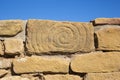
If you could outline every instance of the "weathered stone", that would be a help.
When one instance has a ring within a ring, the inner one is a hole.
[[[0,55],[4,55],[4,47],[2,41],[0,41]]]
[[[71,67],[72,71],[80,73],[96,72],[108,72],[119,71],[120,69],[120,52],[107,52],[105,53],[100,52],[96,53],[92,53],[80,55],[77,55],[72,59],[71,63]]]
[[[98,18],[94,20],[94,25],[106,25],[106,24],[119,25],[120,23],[120,18]]]
[[[23,78],[19,76],[8,76],[10,77],[5,77],[1,79],[0,80],[31,80],[27,78]]]
[[[80,76],[74,75],[61,75],[57,74],[59,75],[48,75],[44,76],[44,79],[47,80],[83,80]]]
[[[27,57],[19,59],[15,59],[13,62],[13,68],[14,72],[19,74],[20,73],[38,72],[43,72],[46,73],[44,72],[51,73],[67,73],[69,69],[69,60],[63,59],[65,58],[53,57],[43,57],[37,56],[33,56],[31,57]]]
[[[23,40],[19,39],[5,39],[4,43],[5,47],[5,54],[12,55],[17,54],[21,54],[25,51],[24,50]]]
[[[23,30],[22,27],[24,24],[25,23],[21,20],[0,20],[0,36],[15,36],[16,35]]]
[[[94,50],[94,45],[93,34],[94,30],[93,32],[93,27],[91,23],[87,23],[71,22],[61,22],[53,21],[37,20],[28,20],[27,27],[27,44],[26,42],[28,52],[33,54],[36,53],[38,54],[50,52],[69,52],[71,53],[79,51],[84,52],[91,52],[89,51]]]
[[[97,50],[120,50],[120,26],[112,26],[109,25],[102,27],[95,31],[96,37],[97,42],[94,44],[97,44],[96,47]]]
[[[0,59],[0,68],[10,68],[11,67],[12,59]]]
[[[85,80],[120,80],[120,72],[115,72],[111,73],[88,73],[85,78]]]
[[[0,77],[1,77],[7,74],[8,72],[9,71],[5,70],[0,69]]]

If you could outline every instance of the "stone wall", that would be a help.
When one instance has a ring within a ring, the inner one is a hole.
[[[89,22],[63,22],[47,20],[38,20],[34,19],[28,20],[0,20],[0,80],[120,80],[120,18],[98,18],[94,20]]]

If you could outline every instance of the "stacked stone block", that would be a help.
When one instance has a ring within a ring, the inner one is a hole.
[[[25,21],[26,20],[0,20],[0,80],[120,80],[120,46],[120,18],[98,18],[90,22],[65,22],[46,20],[39,20],[33,19]]]

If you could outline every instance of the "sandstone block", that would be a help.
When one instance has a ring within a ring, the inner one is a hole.
[[[2,70],[1,68],[0,73],[0,77],[1,77],[7,74],[9,72],[6,70]]]
[[[21,73],[37,72],[52,73],[68,73],[69,67],[69,60],[67,59],[56,57],[43,57],[37,56],[33,56],[31,57],[27,57],[19,59],[15,59],[13,62],[13,68],[14,72],[18,74]]]
[[[44,76],[44,79],[47,80],[83,80],[80,76],[72,75],[61,75],[57,74],[59,75],[48,75]]]
[[[25,23],[21,20],[0,20],[0,36],[5,36],[3,37],[8,36],[15,36],[16,35],[23,30],[22,27],[24,24]]]
[[[120,25],[120,18],[98,18],[94,20],[94,25],[104,25],[108,24],[115,25]]]
[[[71,53],[79,51],[84,52],[89,52],[94,49],[93,33],[94,31],[93,32],[93,27],[91,23],[87,23],[71,22],[59,22],[55,21],[39,20],[29,20],[27,24],[27,41],[26,45],[27,45],[28,52],[34,54],[32,53],[42,54],[40,53],[55,52],[69,52]]]
[[[0,41],[0,55],[4,55],[4,47],[2,41]]]
[[[31,80],[27,78],[23,78],[19,76],[8,76],[10,77],[5,77],[1,79],[0,80]]]
[[[21,54],[25,51],[24,50],[23,40],[19,39],[5,39],[4,43],[5,47],[5,54],[12,55],[17,54]]]
[[[71,64],[71,69],[75,72],[81,73],[85,73],[100,72],[110,72],[119,71],[120,69],[120,52],[107,52],[105,53],[99,52],[97,53],[92,53],[80,55],[77,55],[72,59]]]
[[[88,73],[85,78],[85,80],[120,80],[120,72],[114,72],[110,73]]]
[[[0,59],[0,69],[3,68],[10,68],[11,67],[12,59]]]
[[[120,50],[120,26],[114,26],[106,25],[108,26],[104,26],[102,27],[101,25],[101,29],[99,26],[99,29],[95,31],[97,41],[96,44],[98,44],[96,47],[97,50],[105,50],[103,51],[107,50],[105,51],[111,50],[109,51],[114,50],[116,50],[114,51]]]

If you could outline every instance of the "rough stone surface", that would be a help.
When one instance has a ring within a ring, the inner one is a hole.
[[[11,76],[9,77],[5,77],[1,79],[0,80],[29,80],[31,79],[25,78],[23,78],[19,76]]]
[[[120,72],[115,72],[111,73],[88,73],[86,76],[85,80],[120,80]]]
[[[69,69],[69,60],[67,59],[56,57],[45,57],[35,56],[31,56],[33,57],[28,57],[19,59],[15,59],[13,62],[13,68],[14,72],[20,74],[18,73],[22,73],[37,72],[42,72],[46,73],[44,72],[51,73],[67,73]]]
[[[4,55],[4,49],[2,41],[0,41],[0,55]]]
[[[119,25],[120,23],[120,18],[98,18],[94,20],[94,25],[104,25],[108,24],[115,25]]]
[[[5,70],[0,69],[0,77],[1,77],[7,74],[8,72],[9,71]]]
[[[101,27],[101,28],[95,31],[97,42],[94,44],[97,44],[96,47],[97,50],[105,50],[103,51],[112,50],[120,50],[120,26],[112,26],[108,25],[108,26]]]
[[[23,40],[19,39],[5,39],[4,43],[5,47],[5,54],[12,55],[17,54],[21,54],[25,51],[24,50]]]
[[[71,69],[75,72],[82,73],[97,72],[106,72],[119,71],[120,69],[120,52],[107,52],[105,53],[100,52],[96,53],[92,53],[81,55],[77,55],[72,59],[71,64]]]
[[[91,23],[87,23],[71,22],[58,22],[54,21],[40,20],[28,20],[27,27],[27,44],[26,42],[28,52],[31,53],[36,53],[38,54],[50,52],[69,52],[71,53],[79,51],[84,52],[91,52],[89,51],[94,50],[94,45],[93,34],[94,30],[93,32],[93,27]]]
[[[83,79],[79,77],[81,76],[71,75],[47,75],[43,77],[45,78],[43,79],[48,80],[81,80]]]
[[[12,59],[0,59],[0,68],[10,68],[11,67]]]
[[[0,20],[0,36],[15,36],[16,35],[23,30],[22,27],[24,24],[22,20]]]

